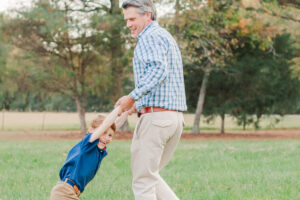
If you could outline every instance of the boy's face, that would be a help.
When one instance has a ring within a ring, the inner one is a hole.
[[[114,134],[114,132],[112,128],[109,128],[105,133],[100,136],[98,146],[99,148],[103,148],[112,141],[112,138]]]

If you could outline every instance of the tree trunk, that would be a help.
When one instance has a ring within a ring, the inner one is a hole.
[[[111,28],[111,39],[110,43],[111,61],[111,71],[113,79],[112,91],[112,101],[114,102],[118,100],[123,94],[123,88],[122,84],[123,78],[123,66],[121,62],[122,54],[122,42],[120,24],[118,24],[118,20],[115,20],[116,25],[115,23]],[[121,15],[121,10],[119,7],[119,0],[110,0],[111,4],[110,14],[117,19],[118,15]]]
[[[175,27],[174,26],[175,35],[173,35],[177,38],[175,39],[178,39],[179,27],[179,19],[180,15],[179,17],[180,5],[180,0],[176,0],[175,7],[174,23]]]
[[[86,128],[85,111],[85,106],[83,105],[82,104],[79,97],[78,96],[76,97],[75,98],[77,108],[78,116],[79,114],[80,126],[81,132],[82,134],[86,133],[87,129]]]
[[[246,128],[246,117],[243,117],[243,129],[245,132]]]
[[[225,132],[225,115],[223,112],[221,115],[221,134],[224,134]]]
[[[5,115],[5,109],[3,106],[2,113],[2,132],[4,129]]]
[[[112,39],[110,44],[111,56],[111,65],[113,81],[112,90],[112,101],[115,103],[123,94],[123,66],[121,60],[121,59],[123,55],[122,50],[122,46],[123,42],[122,41],[120,24],[116,24],[112,27],[111,32],[111,37]],[[119,7],[119,0],[110,0],[111,4],[111,8],[110,12],[112,16],[116,17],[121,14],[121,10]],[[128,120],[119,128],[119,131],[130,131]],[[115,23],[119,23],[117,19]]]
[[[209,77],[210,71],[206,70],[208,71],[205,71],[203,80],[202,81],[200,92],[198,100],[197,105],[195,116],[194,123],[192,131],[192,133],[200,133],[199,125],[200,123],[200,118],[203,110],[203,106],[204,104],[206,91],[207,83]]]

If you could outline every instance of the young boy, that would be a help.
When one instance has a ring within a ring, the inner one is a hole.
[[[95,119],[93,120],[88,130],[89,133],[85,135],[85,137],[70,150],[63,166],[60,171],[59,175],[61,181],[56,184],[53,188],[51,192],[50,200],[60,200],[79,199],[80,194],[84,191],[85,186],[93,179],[99,168],[102,160],[107,154],[106,149],[106,145],[110,143],[114,134],[116,131],[116,123],[111,123],[104,125],[104,121],[105,117],[100,115]],[[115,115],[113,117],[114,120],[117,115],[117,110],[115,114],[111,113],[106,121],[112,121],[111,115]],[[99,131],[103,127],[99,126],[103,123],[104,128],[103,132]]]

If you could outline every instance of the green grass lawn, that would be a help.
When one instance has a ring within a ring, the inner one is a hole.
[[[272,200],[285,200],[300,199],[300,140],[280,140],[250,141],[242,140],[240,141],[206,141],[190,142],[182,141],[179,145],[172,160],[166,168],[162,170],[161,174],[182,200]],[[29,142],[0,142],[0,200],[41,200],[49,198],[50,190],[58,180],[58,173],[69,150],[77,141]],[[104,159],[101,167],[95,178],[87,187],[80,199],[85,200],[130,200],[134,199],[131,189],[130,146],[130,141],[114,141],[109,147],[109,155]]]

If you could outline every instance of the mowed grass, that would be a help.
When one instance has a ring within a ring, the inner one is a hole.
[[[166,180],[182,200],[281,200],[300,199],[300,140],[278,140],[250,141],[243,140],[239,141],[195,141],[191,142],[181,141],[170,163],[161,172],[162,177]],[[70,148],[78,141],[71,141],[0,142],[0,200],[38,200],[49,199],[50,191],[58,180],[58,173]],[[87,187],[80,199],[85,200],[130,200],[134,199],[131,189],[130,146],[130,141],[113,141],[108,148],[109,154],[104,160],[101,167],[95,178]]]

